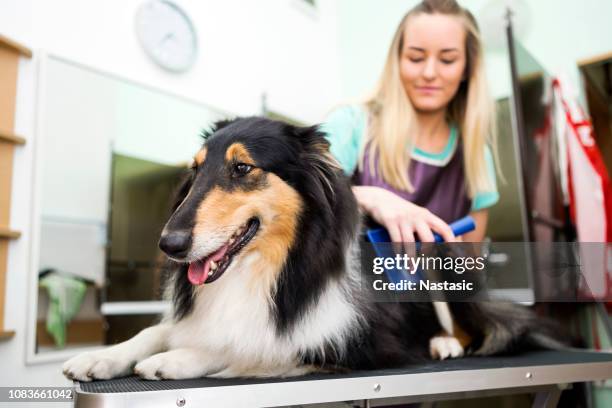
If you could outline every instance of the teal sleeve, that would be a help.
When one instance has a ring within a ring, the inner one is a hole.
[[[485,148],[485,158],[488,176],[491,181],[492,190],[477,193],[472,202],[472,211],[480,210],[491,207],[499,201],[499,193],[497,189],[496,178],[496,172],[492,153],[488,145]]]
[[[352,175],[356,168],[359,156],[361,143],[364,135],[365,127],[365,113],[359,106],[344,106],[332,112],[320,128],[326,135],[326,137],[330,144],[330,152],[340,164],[345,174]]]

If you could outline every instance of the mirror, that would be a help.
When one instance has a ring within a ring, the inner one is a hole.
[[[39,201],[33,236],[38,255],[33,264],[36,279],[37,309],[35,322],[31,325],[35,331],[34,354],[114,343],[127,339],[156,319],[166,306],[160,299],[160,279],[158,266],[161,259],[156,241],[170,212],[172,196],[182,175],[201,144],[200,131],[216,120],[231,116],[226,112],[96,71],[55,57],[46,57],[41,66],[41,113],[39,149],[36,166]]]

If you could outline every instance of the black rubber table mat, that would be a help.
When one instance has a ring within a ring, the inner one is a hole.
[[[106,393],[139,392],[192,388],[246,385],[265,383],[277,383],[299,381],[308,381],[362,377],[412,374],[502,368],[511,367],[522,367],[556,365],[597,363],[612,362],[612,354],[580,351],[539,351],[510,356],[482,357],[470,357],[440,361],[433,361],[422,364],[412,365],[400,368],[352,372],[347,374],[313,374],[304,376],[285,378],[240,378],[226,379],[204,378],[185,380],[168,380],[158,381],[144,380],[134,376],[102,381],[80,382],[81,391],[89,393]]]

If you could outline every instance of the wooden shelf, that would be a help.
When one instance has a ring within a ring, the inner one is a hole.
[[[5,228],[0,227],[0,238],[16,239],[20,237],[21,236],[21,232],[12,230]]]
[[[0,341],[3,341],[8,340],[14,337],[15,333],[15,331],[0,331]]]
[[[19,145],[24,145],[26,141],[23,137],[17,135],[3,130],[0,130],[0,141],[8,142],[11,143]]]
[[[601,63],[610,59],[612,59],[612,51],[606,53],[598,55],[583,59],[578,61],[578,66],[580,67],[584,67],[584,66],[596,63]]]
[[[28,48],[23,45],[16,42],[0,34],[0,45],[15,51],[21,55],[28,58],[32,58],[32,51]]]
[[[0,341],[10,339],[16,334],[12,331],[5,330],[4,321],[7,305],[5,296],[6,292],[9,240],[17,239],[21,236],[21,232],[10,229],[10,214],[14,151],[17,145],[22,145],[26,142],[24,138],[15,134],[15,109],[17,93],[17,83],[19,67],[19,63],[22,58],[32,58],[32,51],[23,45],[0,34]]]

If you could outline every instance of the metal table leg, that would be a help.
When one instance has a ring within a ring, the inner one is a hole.
[[[532,405],[533,408],[556,408],[561,395],[562,389],[560,386],[555,386],[546,391],[541,391],[536,393],[534,401]]]

